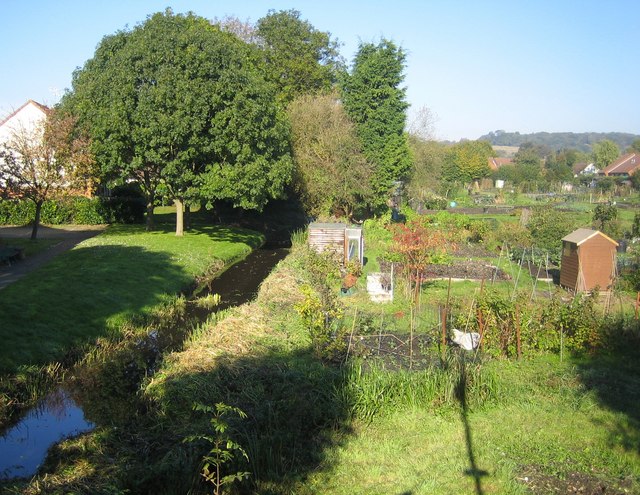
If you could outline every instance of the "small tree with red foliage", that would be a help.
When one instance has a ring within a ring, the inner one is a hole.
[[[434,255],[445,251],[447,245],[452,245],[445,235],[428,223],[426,218],[417,218],[409,221],[405,224],[397,224],[393,226],[393,243],[390,251],[395,254],[397,259],[403,266],[415,299],[419,290],[425,270],[432,261]]]

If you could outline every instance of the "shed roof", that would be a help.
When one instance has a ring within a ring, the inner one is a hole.
[[[346,224],[342,223],[328,223],[314,222],[309,225],[309,229],[344,229],[347,227]]]
[[[616,246],[618,246],[617,242],[599,231],[590,229],[580,228],[562,238],[562,241],[566,241],[575,244],[579,246],[580,245],[589,239],[597,235],[601,235],[602,236],[611,242]]]

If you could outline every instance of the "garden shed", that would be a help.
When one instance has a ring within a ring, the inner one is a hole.
[[[590,291],[597,287],[603,291],[608,291],[612,287],[616,273],[616,250],[618,243],[599,231],[581,228],[569,234],[562,239],[562,250],[560,280],[560,285],[576,292]]]
[[[355,260],[363,264],[364,245],[362,232],[362,228],[358,226],[349,226],[343,223],[326,223],[314,222],[309,225],[309,232],[308,239],[309,245],[318,252],[322,252],[326,250],[331,250],[339,254],[342,258],[344,263]]]

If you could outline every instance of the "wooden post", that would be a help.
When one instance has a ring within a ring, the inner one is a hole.
[[[639,318],[640,300],[640,290],[637,294],[636,302],[635,307],[635,319],[638,320]]]
[[[516,328],[516,340],[517,356],[518,360],[521,359],[521,338],[520,319],[520,315],[519,306],[520,305],[516,304],[515,312],[515,316],[516,322],[515,320]]]
[[[446,326],[447,310],[446,305],[445,307],[441,307],[441,327],[442,331],[441,336],[441,348],[442,356],[443,362],[445,357],[446,337]]]
[[[478,308],[477,312],[479,336],[479,344],[478,348],[480,349],[483,347],[484,325],[482,309]]]

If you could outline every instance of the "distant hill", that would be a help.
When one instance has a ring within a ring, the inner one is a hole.
[[[592,144],[607,139],[616,143],[622,152],[631,145],[634,140],[640,138],[640,135],[636,135],[628,133],[610,132],[612,133],[583,133],[561,132],[550,133],[548,132],[541,132],[526,134],[521,134],[518,132],[507,132],[502,130],[498,130],[489,133],[478,138],[480,140],[488,140],[492,145],[505,146],[519,146],[527,142],[546,146],[553,150],[559,150],[565,148],[571,148],[590,153]]]

